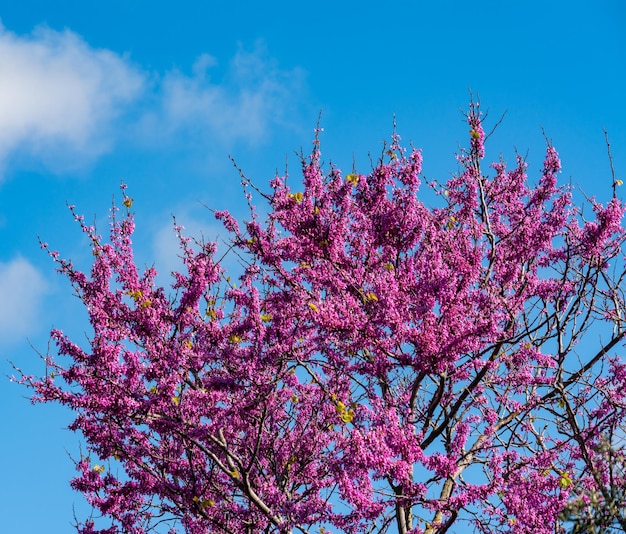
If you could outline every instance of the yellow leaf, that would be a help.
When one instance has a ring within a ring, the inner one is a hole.
[[[346,176],[346,180],[349,184],[350,183],[355,186],[358,184],[359,177],[358,175],[354,173],[351,173]]]
[[[353,419],[355,414],[354,410],[350,409],[340,414],[340,416],[341,420],[345,423],[351,423]]]
[[[263,322],[267,322],[271,321],[272,317],[272,315],[268,313],[265,313],[260,315],[260,317]]]
[[[105,467],[97,464],[93,467],[93,471],[97,472],[98,473],[102,473],[105,471]]]
[[[318,308],[313,302],[309,303],[309,307],[312,311],[317,312],[318,312]]]
[[[335,396],[333,394],[332,398],[335,403],[335,409],[341,420],[345,423],[349,423],[353,420],[355,413],[354,409],[347,409],[346,405],[341,401],[337,401]],[[351,403],[351,406],[356,407],[356,403]]]
[[[199,505],[200,508],[205,509],[214,506],[214,501],[210,499],[202,499],[198,496],[194,496],[192,500]]]
[[[171,399],[174,405],[178,406],[180,402],[180,398],[179,396],[175,396],[171,398]]]
[[[241,342],[242,340],[243,339],[239,336],[235,334],[231,334],[229,338],[229,342],[233,344],[237,344]]]
[[[130,291],[126,293],[136,302],[143,296],[143,294],[141,290],[133,290],[135,291]]]
[[[124,202],[123,200],[123,205],[128,208],[131,208],[133,204],[133,199],[129,197],[125,197]]]
[[[568,472],[564,472],[559,480],[559,487],[563,489],[567,488],[573,483],[572,480],[569,475]]]

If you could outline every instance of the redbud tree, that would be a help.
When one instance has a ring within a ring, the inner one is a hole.
[[[58,354],[46,354],[47,376],[22,378],[34,391],[34,401],[64,404],[77,415],[70,428],[83,434],[85,446],[71,486],[85,495],[98,517],[77,522],[79,533],[377,533],[503,532],[545,534],[565,531],[576,510],[593,500],[608,511],[620,504],[611,488],[624,486],[624,473],[607,460],[606,441],[619,432],[625,418],[626,366],[618,357],[625,335],[623,203],[615,195],[619,181],[613,177],[613,197],[604,205],[591,199],[577,208],[569,188],[556,183],[561,161],[549,142],[542,169],[534,181],[527,178],[525,160],[519,156],[511,169],[502,160],[484,168],[485,133],[478,103],[469,104],[469,145],[457,155],[459,171],[445,183],[423,183],[421,151],[403,149],[396,134],[369,173],[347,172],[322,164],[318,134],[310,155],[302,158],[303,181],[292,188],[285,177],[276,177],[258,200],[267,203],[267,216],[251,208],[249,220],[241,225],[227,212],[215,212],[230,234],[230,251],[244,263],[243,274],[233,281],[220,265],[215,244],[190,240],[178,229],[184,269],[173,274],[172,289],[157,288],[155,268],[139,269],[133,257],[133,201],[122,187],[123,205],[112,210],[108,241],[76,215],[91,244],[94,265],[84,273],[52,249],[48,249],[86,307],[92,327],[86,342],[52,331]]]

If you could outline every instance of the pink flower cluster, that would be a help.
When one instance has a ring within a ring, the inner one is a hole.
[[[461,523],[467,531],[554,533],[571,494],[596,487],[601,457],[585,455],[579,438],[599,439],[621,422],[626,371],[614,360],[612,378],[602,368],[624,337],[624,300],[619,287],[621,260],[623,204],[615,198],[606,206],[594,203],[595,220],[581,223],[568,190],[557,186],[558,154],[550,145],[537,185],[530,185],[522,157],[511,170],[501,161],[492,165],[493,178],[482,172],[485,135],[478,106],[473,103],[468,111],[469,148],[458,157],[462,171],[444,184],[433,184],[441,202],[432,208],[420,199],[422,157],[418,150],[405,151],[396,135],[371,173],[323,171],[318,138],[303,164],[303,183],[292,190],[282,178],[273,179],[266,222],[254,213],[242,228],[228,212],[218,212],[247,268],[235,286],[215,261],[214,246],[180,238],[186,270],[176,274],[171,293],[155,285],[155,269],[140,272],[133,259],[131,199],[124,193],[123,213],[113,211],[108,243],[77,218],[91,240],[94,258],[90,273],[81,273],[55,252],[51,254],[86,306],[93,331],[88,344],[75,343],[60,331],[52,332],[60,357],[47,356],[48,376],[28,381],[38,401],[63,403],[77,414],[71,429],[82,432],[89,454],[77,461],[78,474],[72,483],[110,524],[101,528],[89,521],[79,526],[79,533],[144,533],[160,524],[190,534],[272,532],[385,532],[393,524],[399,533],[443,532]],[[601,344],[593,333],[583,354],[574,349],[594,324],[604,332]]]

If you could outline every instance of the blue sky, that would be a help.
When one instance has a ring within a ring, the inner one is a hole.
[[[166,272],[176,266],[176,244],[171,233],[171,214],[193,234],[212,238],[225,235],[202,204],[246,216],[238,175],[227,157],[231,155],[260,188],[289,162],[291,176],[297,177],[298,161],[293,152],[309,148],[321,109],[323,157],[344,168],[368,169],[370,152],[376,156],[391,132],[394,114],[402,140],[423,148],[425,175],[444,181],[456,168],[454,153],[468,136],[460,111],[468,103],[470,87],[489,111],[490,125],[508,111],[488,150],[488,158],[514,161],[515,149],[528,156],[531,179],[537,176],[544,155],[543,128],[563,158],[562,180],[575,182],[587,195],[607,199],[612,181],[602,127],[610,133],[616,177],[626,179],[626,5],[619,0],[574,1],[392,2],[215,2],[115,0],[101,1],[0,0],[0,370],[10,376],[9,359],[32,375],[45,371],[35,351],[46,352],[50,328],[62,328],[78,337],[86,331],[84,311],[37,242],[37,235],[82,267],[88,267],[90,252],[67,210],[66,200],[105,230],[108,209],[121,181],[126,182],[136,207],[138,258]],[[25,389],[5,379],[0,385],[3,430],[0,447],[0,531],[20,534],[69,532],[74,512],[83,518],[89,509],[67,483],[74,473],[68,454],[78,454],[78,437],[65,429],[72,415],[55,406],[30,406]]]

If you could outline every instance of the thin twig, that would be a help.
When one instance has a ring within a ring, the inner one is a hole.
[[[621,185],[621,181],[618,181],[615,176],[615,171],[613,161],[607,129],[603,128],[603,132],[604,132],[607,149],[611,172],[612,181],[613,195],[614,199],[617,196],[616,189],[618,185]]]

